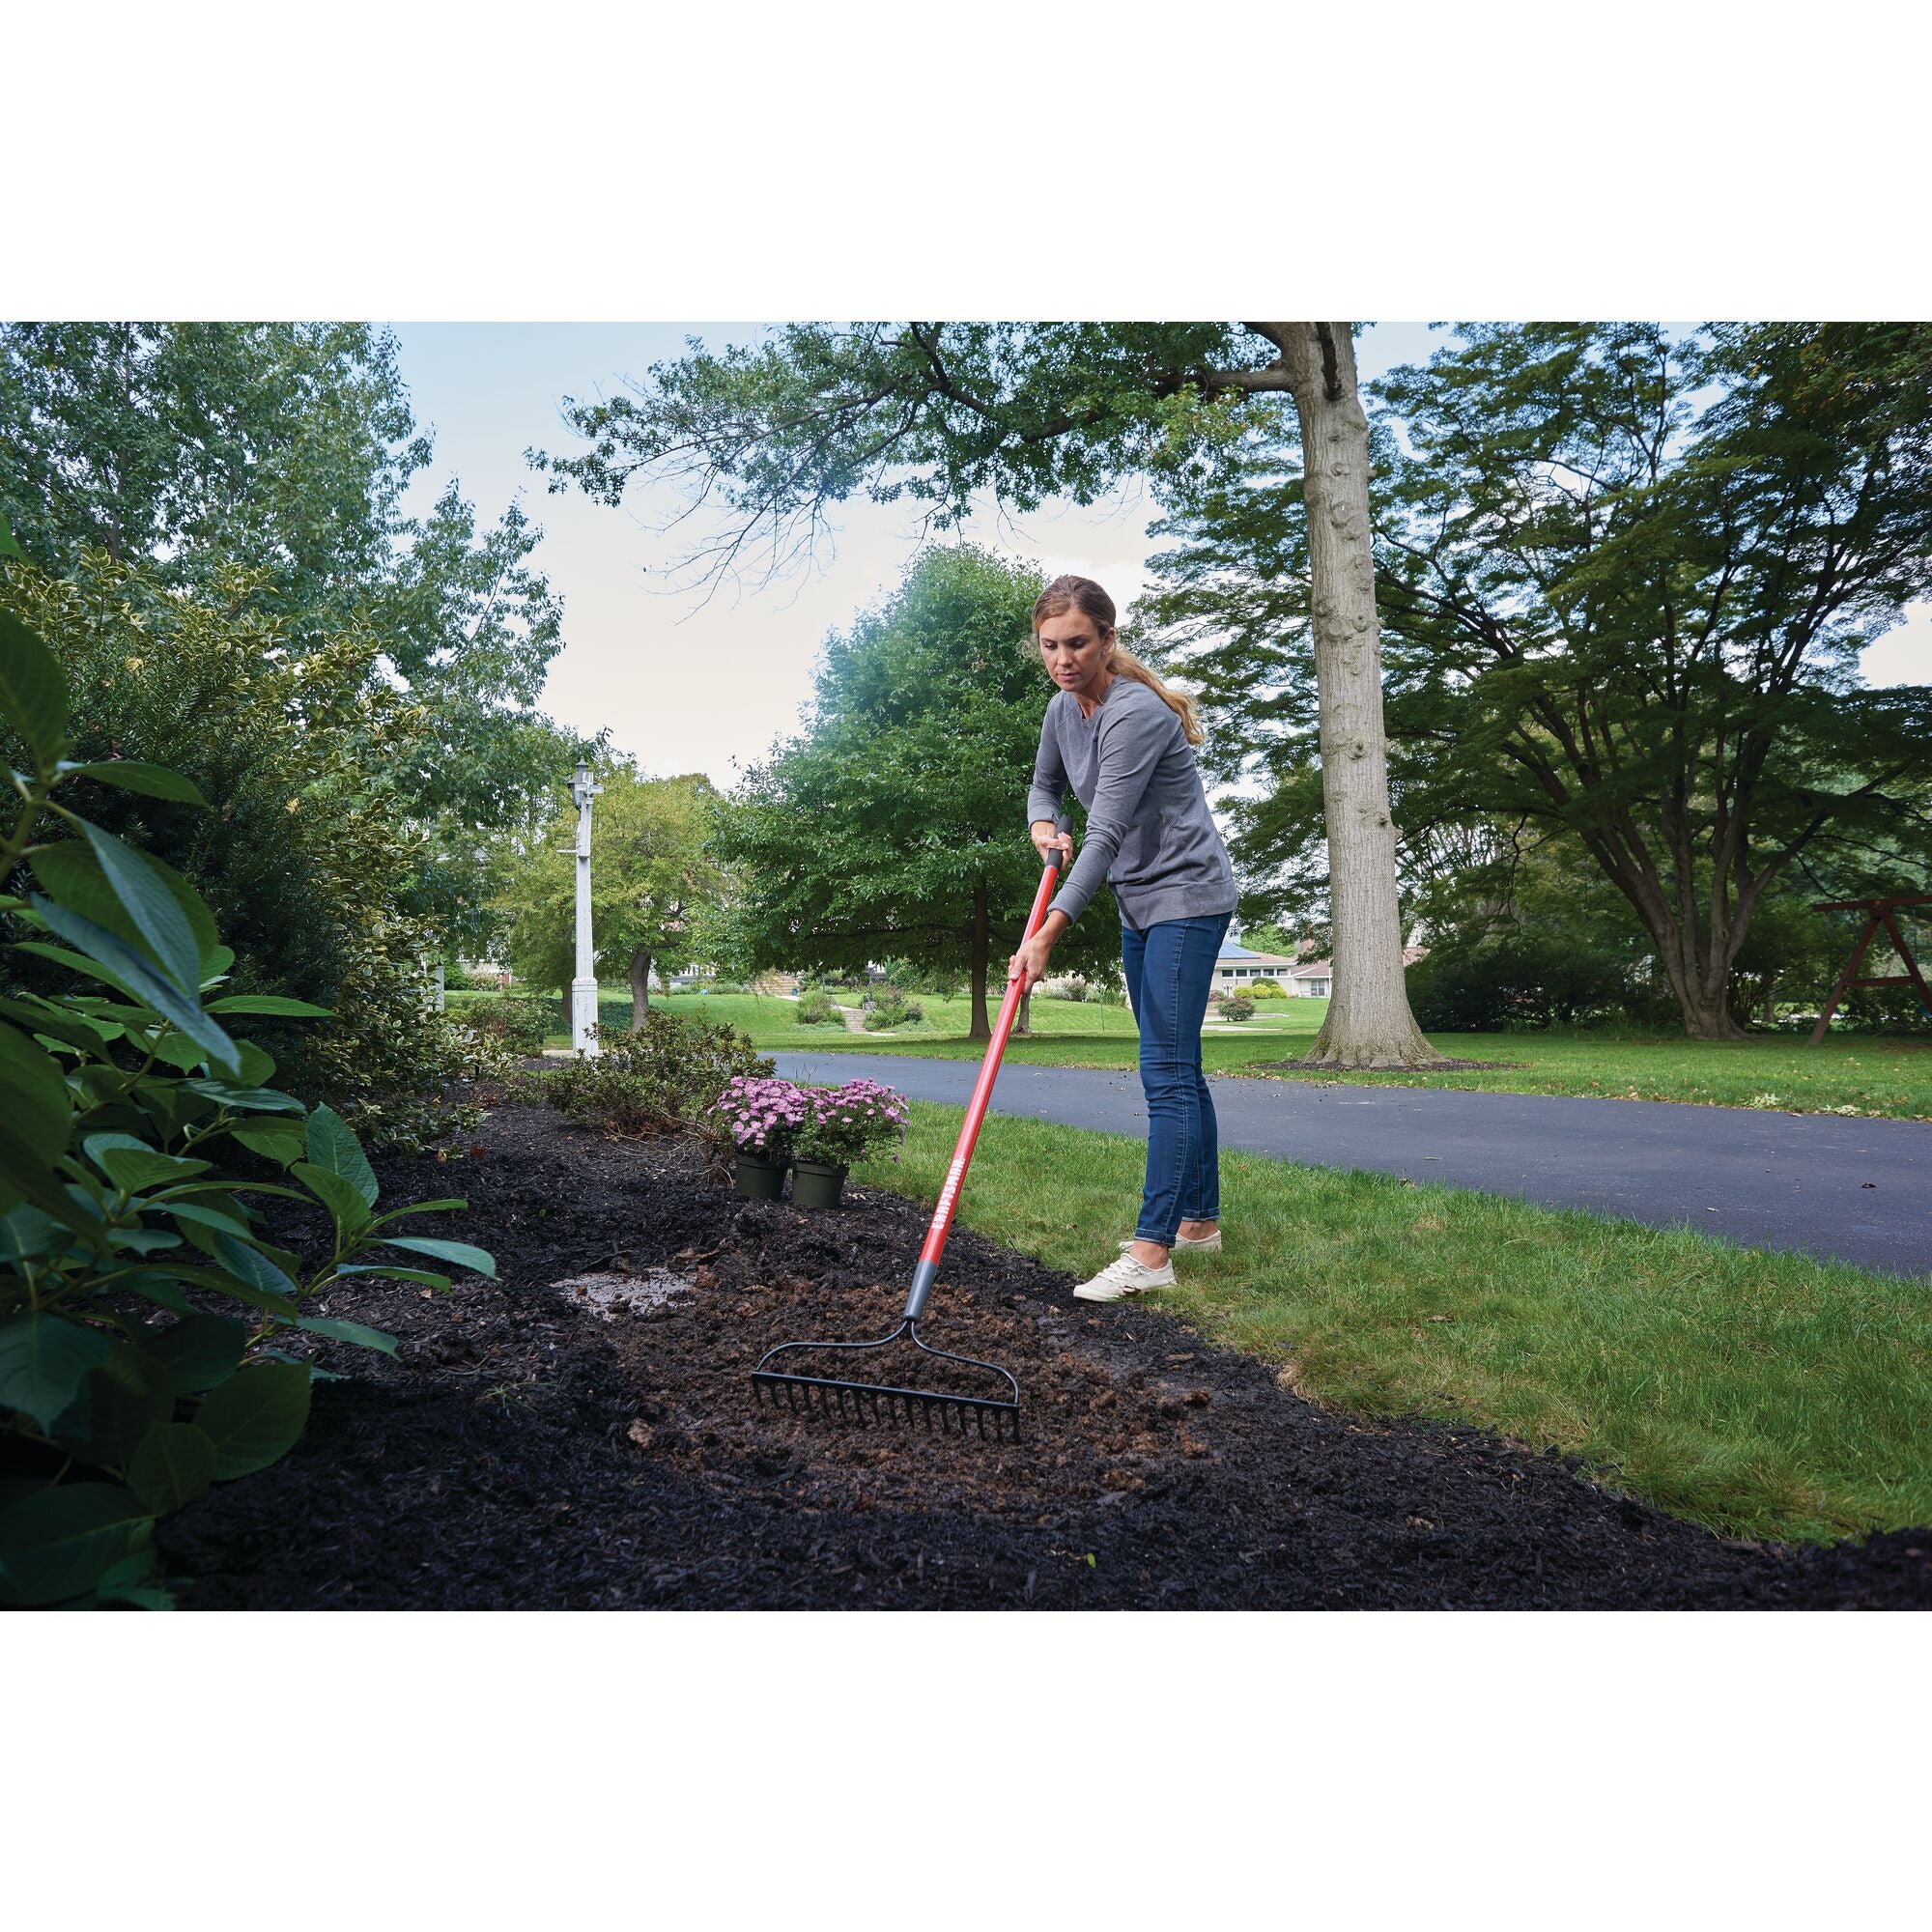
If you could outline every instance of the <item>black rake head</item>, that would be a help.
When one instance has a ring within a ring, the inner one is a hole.
[[[756,1400],[859,1426],[902,1427],[989,1441],[1020,1440],[1019,1388],[1010,1373],[992,1364],[930,1347],[919,1337],[915,1321],[907,1319],[891,1335],[862,1343],[804,1341],[781,1344],[768,1351],[751,1377]],[[976,1394],[953,1388],[913,1388],[886,1382],[855,1381],[770,1367],[775,1358],[790,1353],[878,1350],[905,1342],[927,1357],[996,1378],[1009,1393]]]

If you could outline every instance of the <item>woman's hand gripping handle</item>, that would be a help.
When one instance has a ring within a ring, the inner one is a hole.
[[[1070,922],[1059,911],[1048,911],[1038,930],[1014,952],[1009,963],[1009,980],[1020,980],[1022,996],[1028,993],[1045,976],[1052,948]],[[1030,832],[1044,865],[1058,868],[1063,878],[1073,858],[1073,838],[1070,819],[1063,816],[1053,823],[1044,820],[1035,821]]]

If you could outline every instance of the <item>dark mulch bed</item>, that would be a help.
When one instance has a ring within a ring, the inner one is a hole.
[[[1131,1303],[1094,1309],[1070,1299],[1068,1278],[955,1231],[930,1318],[935,1341],[1010,1365],[1024,1388],[1028,1440],[995,1447],[770,1414],[751,1403],[746,1374],[769,1343],[797,1335],[867,1336],[895,1325],[925,1215],[896,1196],[862,1192],[837,1214],[742,1201],[708,1179],[688,1149],[604,1141],[542,1113],[508,1107],[487,1121],[473,1160],[380,1162],[387,1203],[467,1192],[472,1211],[414,1224],[494,1249],[501,1282],[464,1277],[453,1296],[376,1282],[334,1294],[327,1312],[382,1325],[403,1340],[397,1362],[326,1343],[320,1358],[355,1378],[319,1385],[308,1434],[282,1464],[216,1491],[168,1522],[159,1540],[187,1607],[1819,1607],[1932,1605],[1932,1529],[1820,1550],[1736,1545],[1592,1487],[1561,1463],[1460,1428],[1369,1425],[1316,1407],[1249,1358],[1210,1349],[1178,1321]],[[598,1268],[640,1275],[631,1307],[607,1320],[552,1284]],[[693,1280],[691,1291],[662,1304],[647,1292],[648,1269],[663,1264]]]

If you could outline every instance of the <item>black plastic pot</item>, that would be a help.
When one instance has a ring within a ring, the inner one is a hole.
[[[839,1208],[844,1181],[849,1171],[847,1166],[803,1160],[793,1162],[792,1206],[802,1208]]]
[[[749,1198],[774,1200],[781,1198],[786,1165],[782,1160],[771,1160],[763,1154],[741,1150],[736,1155],[733,1177],[734,1191]]]

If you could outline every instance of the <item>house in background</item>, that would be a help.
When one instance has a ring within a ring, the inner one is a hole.
[[[1219,993],[1232,992],[1262,979],[1275,980],[1292,996],[1325,997],[1329,994],[1332,977],[1328,961],[1314,961],[1252,950],[1239,943],[1238,929],[1231,925],[1229,936],[1223,941],[1215,964],[1213,990]]]
[[[1325,959],[1302,960],[1281,979],[1286,990],[1293,996],[1328,998],[1332,989],[1332,963]]]

